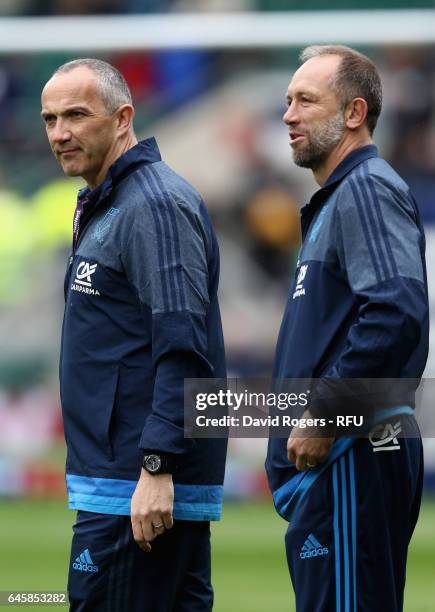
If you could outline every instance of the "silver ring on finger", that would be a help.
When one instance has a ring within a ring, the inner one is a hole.
[[[306,464],[307,467],[310,468],[315,468],[316,466],[316,464],[312,464],[307,461]]]
[[[160,524],[152,524],[152,526],[154,530],[158,530],[164,527],[163,523],[158,523]]]

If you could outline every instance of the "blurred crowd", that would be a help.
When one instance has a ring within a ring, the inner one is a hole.
[[[158,13],[186,11],[229,11],[261,8],[262,4],[269,4],[265,2],[252,0],[3,0],[0,14],[9,15],[31,16],[54,15],[90,15],[113,14],[134,14]]]
[[[310,10],[325,9],[325,3],[319,0],[155,0],[2,0],[0,14],[17,16],[38,15],[73,15],[147,13],[158,12],[162,13],[170,11],[176,12],[191,11],[229,11],[258,10],[263,11]],[[409,8],[410,4],[409,0],[329,0],[327,9],[374,8]],[[413,8],[432,8],[434,3],[429,0],[414,0]]]

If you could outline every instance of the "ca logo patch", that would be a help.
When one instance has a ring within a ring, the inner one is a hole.
[[[92,276],[95,272],[97,268],[98,264],[91,264],[83,261],[78,265],[74,281],[71,287],[71,290],[88,294],[89,295],[94,295],[99,296],[100,294],[98,290],[92,286]]]
[[[369,439],[373,447],[373,452],[388,451],[400,450],[400,444],[397,437],[402,431],[400,420],[393,425],[390,423],[378,425],[371,430],[369,434]]]

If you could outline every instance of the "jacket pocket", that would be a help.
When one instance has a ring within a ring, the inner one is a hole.
[[[69,364],[68,373],[64,372],[64,382],[62,392],[62,406],[65,430],[69,454],[75,457],[74,463],[95,467],[113,459],[113,451],[111,437],[111,428],[119,377],[119,369],[118,364],[108,364],[89,367],[81,367]]]
[[[115,461],[136,470],[139,465],[142,453],[139,448],[139,441],[148,416],[151,412],[154,386],[154,372],[152,368],[140,367],[128,367],[121,363],[119,367],[115,399],[108,432],[108,437]]]

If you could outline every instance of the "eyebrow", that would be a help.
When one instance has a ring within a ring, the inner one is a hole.
[[[290,96],[287,91],[286,98],[287,100],[291,99],[295,97],[307,96],[309,97],[316,98],[320,97],[318,93],[312,90],[304,89],[295,92],[294,95]]]
[[[42,110],[40,114],[42,118],[47,118],[45,117],[55,115],[58,116],[62,116],[72,112],[79,112],[88,113],[89,111],[90,110],[86,107],[82,106],[72,106],[60,113],[56,113],[52,111],[50,111]]]

